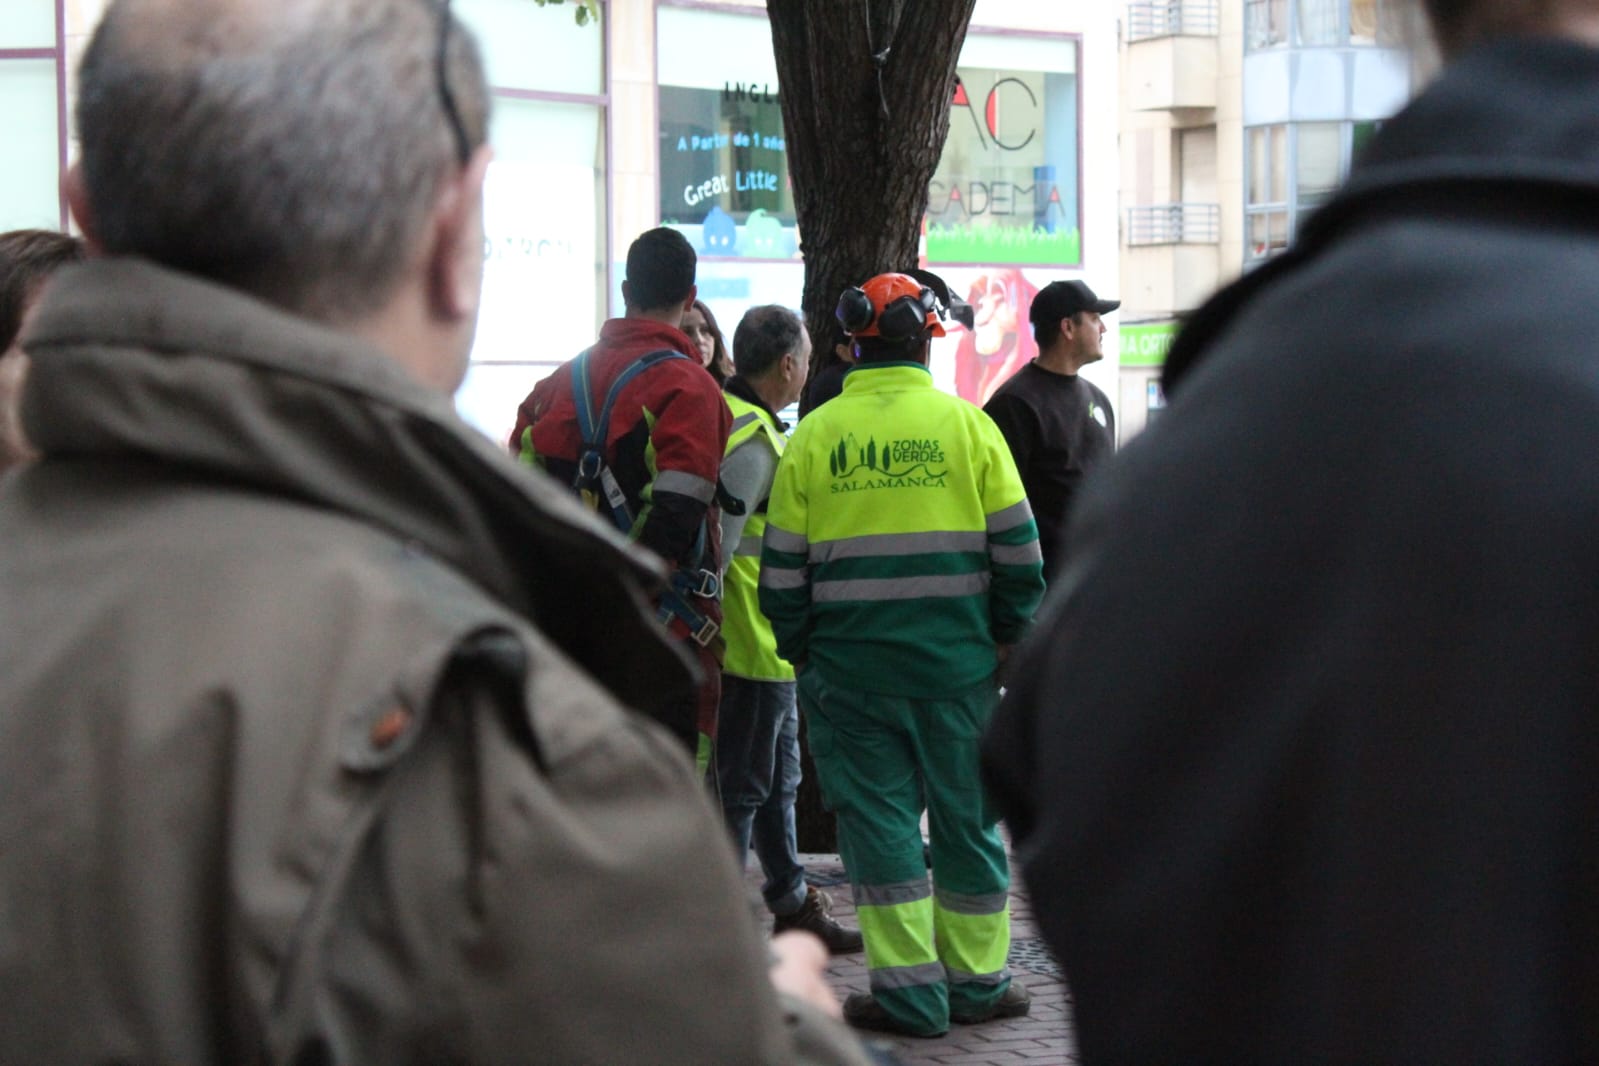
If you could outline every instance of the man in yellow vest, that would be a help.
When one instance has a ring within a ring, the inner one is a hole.
[[[855,342],[859,357],[840,394],[799,423],[777,469],[764,538],[758,600],[776,635],[778,653],[797,667],[797,690],[824,799],[837,815],[840,849],[852,882],[872,991],[848,997],[845,1018],[858,1027],[921,1036],[938,1036],[953,1022],[972,1023],[1027,1014],[1031,997],[1009,974],[1008,860],[979,780],[978,742],[997,698],[999,668],[1029,625],[1044,588],[1037,530],[1009,449],[995,424],[975,406],[935,388],[927,367],[930,339],[943,334],[934,293],[907,274],[884,274],[842,294],[837,315]],[[924,861],[920,821],[925,810],[930,830],[932,878]]]
[[[861,934],[838,924],[830,915],[831,898],[808,883],[797,853],[794,805],[801,774],[794,670],[777,652],[776,639],[757,602],[759,559],[769,493],[788,430],[776,413],[796,401],[805,385],[811,344],[803,324],[794,312],[776,304],[748,310],[733,337],[735,375],[725,385],[725,397],[734,421],[720,477],[729,494],[745,502],[743,515],[722,511],[723,558],[730,559],[723,585],[723,634],[726,642],[717,744],[717,779],[723,811],[741,862],[753,844],[764,874],[763,899],[774,917],[774,932],[805,929],[821,938],[833,955],[862,950]]]

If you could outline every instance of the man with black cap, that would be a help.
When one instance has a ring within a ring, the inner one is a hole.
[[[1046,578],[1054,574],[1062,557],[1062,540],[1073,495],[1084,476],[1115,449],[1115,422],[1109,399],[1099,388],[1078,376],[1080,368],[1103,358],[1102,339],[1106,329],[1100,317],[1120,307],[1119,300],[1101,300],[1083,281],[1056,281],[1043,288],[1032,301],[1029,314],[1040,355],[1005,382],[983,408],[1003,433],[1019,471],[1039,529]]]

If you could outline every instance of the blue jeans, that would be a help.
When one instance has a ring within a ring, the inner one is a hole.
[[[801,775],[795,683],[783,681],[759,681],[724,674],[719,711],[716,754],[718,786],[724,815],[741,863],[753,844],[766,879],[761,892],[769,910],[779,916],[796,913],[805,902],[807,887],[797,852],[794,806]]]

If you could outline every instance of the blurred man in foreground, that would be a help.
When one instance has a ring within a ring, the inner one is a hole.
[[[689,674],[641,605],[656,571],[574,504],[564,491],[521,471],[455,417],[448,398],[463,376],[479,302],[487,93],[477,52],[444,8],[414,0],[121,0],[110,7],[83,60],[77,110],[83,158],[67,184],[74,216],[104,257],[61,272],[25,338],[34,361],[23,420],[42,457],[8,481],[0,511],[0,1061],[11,1062],[329,1063],[798,1062],[800,1040],[833,1041],[808,1061],[858,1062],[843,1030],[791,999],[797,1033],[768,982],[768,949],[750,928],[718,819],[668,736],[624,707],[681,697]],[[810,940],[775,946],[784,984],[815,994],[824,953]]]
[[[1547,1063],[1599,1061],[1599,509],[1593,452],[1599,425],[1599,147],[1592,104],[1599,89],[1599,6],[1587,0],[1430,0],[1431,20],[1450,63],[1439,80],[1380,131],[1341,192],[1308,222],[1297,245],[1215,298],[1186,326],[1167,362],[1168,414],[1095,476],[1071,528],[1069,560],[987,743],[990,777],[1011,819],[1039,920],[1067,970],[1083,1062]]]

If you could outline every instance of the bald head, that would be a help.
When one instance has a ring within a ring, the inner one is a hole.
[[[136,255],[243,290],[307,316],[332,321],[354,318],[382,306],[422,246],[435,192],[461,160],[437,80],[441,7],[436,0],[114,0],[83,59],[77,112],[87,227],[108,253]],[[486,132],[487,96],[480,59],[466,32],[456,23],[449,34],[448,83],[469,145],[481,144]]]

